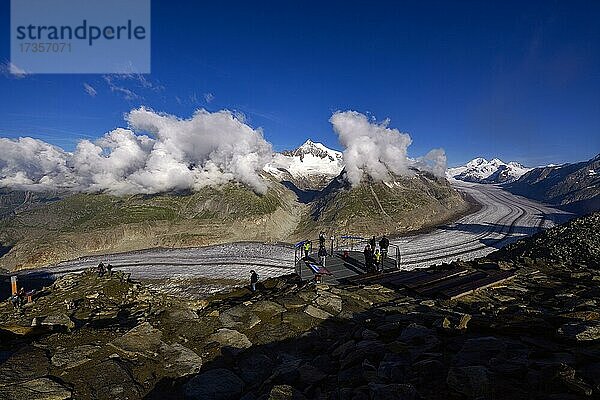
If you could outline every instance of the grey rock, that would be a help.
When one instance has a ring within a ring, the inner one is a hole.
[[[41,323],[42,326],[48,326],[53,328],[57,327],[61,327],[65,328],[69,330],[75,327],[74,322],[65,314],[59,314],[55,315],[51,315],[44,318]]]
[[[154,328],[150,323],[146,322],[133,328],[121,337],[114,340],[114,341],[109,344],[116,349],[121,351],[131,357],[143,356],[151,358],[157,356],[162,343],[161,339],[162,335],[161,331]]]
[[[333,316],[329,313],[319,308],[317,308],[311,305],[309,305],[305,308],[304,312],[309,315],[315,318],[322,319],[326,319],[331,317]]]
[[[182,377],[198,373],[202,366],[202,358],[189,348],[177,343],[170,345],[163,343],[160,349],[160,356],[163,360],[165,372],[167,376],[176,377]]]
[[[505,351],[507,347],[506,343],[494,337],[481,337],[467,340],[461,349],[456,355],[453,361],[454,365],[458,366],[481,365],[485,365],[493,358]]]
[[[185,398],[189,400],[231,400],[238,399],[242,393],[244,388],[244,383],[239,377],[229,370],[223,368],[210,370],[194,377],[185,385],[184,390]]]
[[[81,345],[83,346],[78,346],[72,349],[58,352],[51,357],[51,361],[53,365],[60,368],[69,369],[76,367],[91,360],[87,356],[97,351],[101,347],[92,345]]]
[[[414,323],[412,323],[401,332],[400,340],[405,341],[411,341],[415,340],[422,339],[433,334],[433,331],[421,325]]]
[[[269,394],[268,400],[306,400],[306,398],[300,391],[289,385],[275,385],[271,390]]]
[[[28,346],[11,355],[4,363],[0,364],[0,386],[23,381],[27,381],[42,377],[48,374],[50,363],[44,351],[36,347]]]
[[[252,346],[251,342],[246,335],[235,330],[230,329],[226,328],[221,328],[216,332],[208,337],[207,342],[217,342],[222,346],[226,346],[235,349],[244,349],[248,348]]]
[[[466,367],[455,367],[450,369],[447,376],[447,383],[450,388],[472,399],[483,397],[484,398],[489,398],[491,391],[491,385],[488,370],[482,366],[470,366]]]
[[[261,354],[256,354],[238,361],[239,374],[242,379],[248,384],[252,385],[263,381],[271,375],[274,365],[273,361],[265,355]]]
[[[342,300],[340,296],[331,293],[326,291],[318,290],[318,297],[314,300],[317,306],[332,314],[337,314],[342,311]]]
[[[562,336],[573,340],[580,341],[591,341],[600,339],[600,321],[585,321],[587,322],[575,323],[569,323],[565,324],[559,328],[558,333]]]
[[[372,399],[383,400],[414,400],[418,398],[418,394],[416,390],[412,385],[408,384],[386,384],[388,385],[372,383],[369,384],[370,394]]]
[[[238,305],[222,312],[219,317],[219,318],[224,327],[239,330],[246,330],[252,328],[261,322],[261,319],[245,305]]]
[[[7,400],[66,400],[72,398],[72,393],[70,389],[48,378],[43,377],[8,386],[0,386],[0,398]]]

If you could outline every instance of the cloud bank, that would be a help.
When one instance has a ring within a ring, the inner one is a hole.
[[[82,140],[73,153],[68,153],[59,148],[35,139],[23,138],[17,140],[0,139],[0,186],[31,190],[56,190],[65,189],[91,192],[102,191],[118,195],[144,193],[150,194],[175,190],[196,190],[209,185],[217,185],[232,181],[244,183],[259,193],[265,193],[268,187],[259,174],[272,157],[272,147],[263,137],[261,129],[254,129],[228,111],[210,112],[200,109],[190,119],[182,119],[141,107],[125,115],[130,127],[115,129],[96,141]]]
[[[344,147],[343,154],[348,181],[354,186],[360,183],[365,174],[378,181],[388,181],[392,179],[391,174],[403,176],[414,176],[413,167],[431,172],[437,176],[443,177],[446,169],[446,157],[443,149],[434,149],[424,156],[416,159],[409,158],[407,151],[413,140],[407,133],[402,133],[397,129],[389,128],[389,119],[379,123],[369,120],[365,115],[355,111],[339,111],[334,113],[330,119],[334,130],[337,134],[340,142]]]
[[[40,140],[29,138],[12,139],[0,138],[0,187],[41,191],[65,190],[89,192],[105,192],[117,195],[136,194],[149,194],[173,191],[197,190],[206,186],[219,185],[233,181],[245,184],[258,193],[266,193],[267,185],[260,174],[273,157],[273,148],[263,137],[262,131],[248,126],[243,115],[225,110],[211,113],[203,109],[197,110],[191,118],[185,119],[140,107],[126,114],[127,128],[117,128],[95,141],[81,140],[72,154]],[[379,181],[391,181],[394,175],[414,176],[414,167],[443,177],[446,169],[446,157],[443,149],[434,149],[422,157],[409,159],[407,149],[413,141],[409,135],[389,127],[389,120],[378,123],[355,111],[341,111],[333,114],[330,120],[344,149],[343,155],[348,179],[352,185],[358,185],[366,174]]]

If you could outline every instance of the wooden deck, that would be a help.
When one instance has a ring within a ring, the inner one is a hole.
[[[326,256],[325,267],[332,275],[323,275],[323,282],[333,284],[345,282],[352,278],[366,275],[366,266],[363,252],[354,251],[350,251],[347,259],[343,259],[343,251],[338,252],[336,251],[332,256]],[[297,265],[297,271],[301,271],[301,276],[303,280],[313,279],[313,273],[304,260],[300,260]],[[384,262],[384,274],[394,271],[397,271],[395,259],[388,258]],[[316,254],[312,254],[309,262],[317,263],[319,258]],[[380,272],[377,276],[383,276]],[[367,275],[372,277],[372,274]]]
[[[396,268],[395,259],[386,259],[384,265],[384,271],[377,273],[366,273],[365,261],[362,252],[351,251],[347,259],[343,258],[343,252],[335,252],[334,255],[326,258],[325,269],[331,274],[322,276],[322,282],[333,284],[342,283],[373,284],[377,283],[390,287],[407,289],[421,296],[450,299],[455,299],[473,293],[477,290],[500,284],[514,277],[514,271],[484,270],[457,268],[444,270],[420,269],[409,271],[403,271]],[[313,279],[313,273],[304,260],[300,260],[296,270],[301,271],[303,279]],[[317,262],[317,258],[314,254],[308,262]]]

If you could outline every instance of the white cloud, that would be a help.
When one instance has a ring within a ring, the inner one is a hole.
[[[69,166],[69,154],[61,149],[42,141],[30,138],[20,138],[15,140],[0,138],[0,187],[12,187],[29,190],[51,190],[75,186],[75,178],[72,170]]]
[[[343,155],[348,179],[353,186],[359,184],[365,174],[379,181],[387,181],[392,178],[391,174],[403,176],[414,176],[411,166],[429,171],[439,176],[443,176],[445,169],[445,155],[442,149],[432,151],[422,158],[413,160],[408,157],[407,150],[413,141],[407,133],[403,133],[396,129],[388,127],[390,121],[388,119],[378,124],[374,119],[370,120],[367,116],[355,111],[339,111],[334,113],[330,119],[334,130],[338,135],[340,142],[344,147]]]
[[[208,92],[209,93],[204,93],[204,98],[206,102],[207,103],[211,103],[215,98],[215,97],[212,93]]]
[[[263,137],[260,129],[254,129],[238,119],[230,111],[209,112],[199,109],[190,119],[181,119],[171,115],[158,113],[142,107],[131,111],[126,117],[131,128],[117,128],[96,141],[82,140],[72,154],[41,141],[29,138],[22,138],[18,140],[0,139],[0,186],[34,190],[69,189],[79,191],[104,191],[115,194],[154,193],[176,190],[195,190],[210,185],[216,185],[231,181],[243,182],[259,193],[265,193],[268,188],[259,173],[272,158],[272,147]]]
[[[0,64],[0,73],[6,77],[10,78],[19,79],[25,78],[27,76],[27,72],[13,63],[9,61],[5,61],[5,62]]]
[[[108,75],[104,75],[103,78],[109,87],[111,91],[122,96],[126,100],[130,101],[138,99],[142,99],[142,97],[133,91],[123,86],[116,83],[114,77]]]
[[[85,91],[89,96],[94,97],[97,95],[97,92],[95,88],[89,84],[85,82],[84,81],[83,86]]]

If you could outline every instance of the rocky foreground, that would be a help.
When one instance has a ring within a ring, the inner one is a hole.
[[[555,399],[600,398],[600,213],[566,224],[517,243],[483,259],[443,266],[439,268],[515,269],[513,281],[454,300],[419,297],[405,289],[396,290],[379,285],[314,285],[289,276],[264,281],[258,293],[242,288],[204,300],[190,301],[153,292],[120,273],[100,278],[91,272],[62,277],[20,312],[5,303],[0,306],[0,399],[358,399]]]

